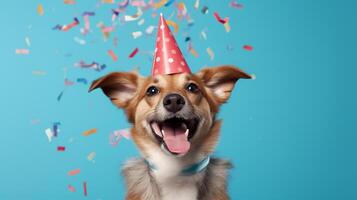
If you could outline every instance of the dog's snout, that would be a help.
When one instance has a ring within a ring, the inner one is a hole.
[[[181,95],[177,94],[169,94],[164,98],[163,103],[164,106],[167,111],[175,113],[181,110],[185,104],[185,100],[184,99]]]

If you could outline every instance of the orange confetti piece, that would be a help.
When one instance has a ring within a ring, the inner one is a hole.
[[[83,136],[88,136],[93,134],[97,132],[97,129],[95,128],[88,130],[82,133]]]
[[[42,5],[40,3],[37,8],[37,11],[40,16],[44,15],[44,10]]]
[[[169,20],[166,20],[166,22],[168,26],[172,26],[174,29],[174,33],[177,33],[179,28],[178,24],[173,21]]]
[[[189,49],[189,50],[192,55],[197,58],[199,56],[196,50],[192,48]]]
[[[224,22],[224,26],[227,33],[230,32],[231,29],[230,26],[228,19],[225,24]]]
[[[79,174],[80,173],[80,169],[75,169],[68,172],[69,177],[70,176],[73,176]]]
[[[102,3],[112,4],[116,2],[113,0],[102,0]]]
[[[75,192],[76,191],[74,187],[72,185],[68,185],[68,190],[71,192]]]
[[[158,2],[153,4],[153,7],[156,8],[156,9],[161,7],[165,5],[167,1],[168,0],[162,0]]]
[[[75,4],[75,0],[64,0],[64,4]]]

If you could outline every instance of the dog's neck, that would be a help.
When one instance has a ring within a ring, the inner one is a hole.
[[[148,164],[152,170],[154,175],[159,178],[162,179],[175,177],[184,175],[187,176],[194,175],[199,172],[204,170],[207,166],[209,162],[209,156],[192,152],[182,157],[173,156],[166,152],[161,149],[156,148],[151,150],[145,158]]]

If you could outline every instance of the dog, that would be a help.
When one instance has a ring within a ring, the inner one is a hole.
[[[122,174],[124,175],[127,188],[126,200],[228,200],[227,185],[228,170],[232,167],[230,162],[222,159],[209,157],[213,152],[218,141],[220,132],[221,121],[216,119],[220,106],[228,100],[236,83],[240,79],[251,79],[250,75],[233,66],[207,67],[195,74],[185,73],[144,77],[135,72],[114,72],[94,81],[90,87],[89,91],[100,88],[115,106],[125,110],[128,121],[132,124],[131,133],[132,137],[142,156],[128,161],[123,167]]]

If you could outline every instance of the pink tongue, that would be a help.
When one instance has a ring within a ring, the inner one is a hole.
[[[169,126],[163,124],[162,129],[164,133],[163,139],[170,152],[181,154],[184,154],[188,152],[190,148],[190,144],[186,135],[185,136],[186,129],[184,128],[173,128]]]

